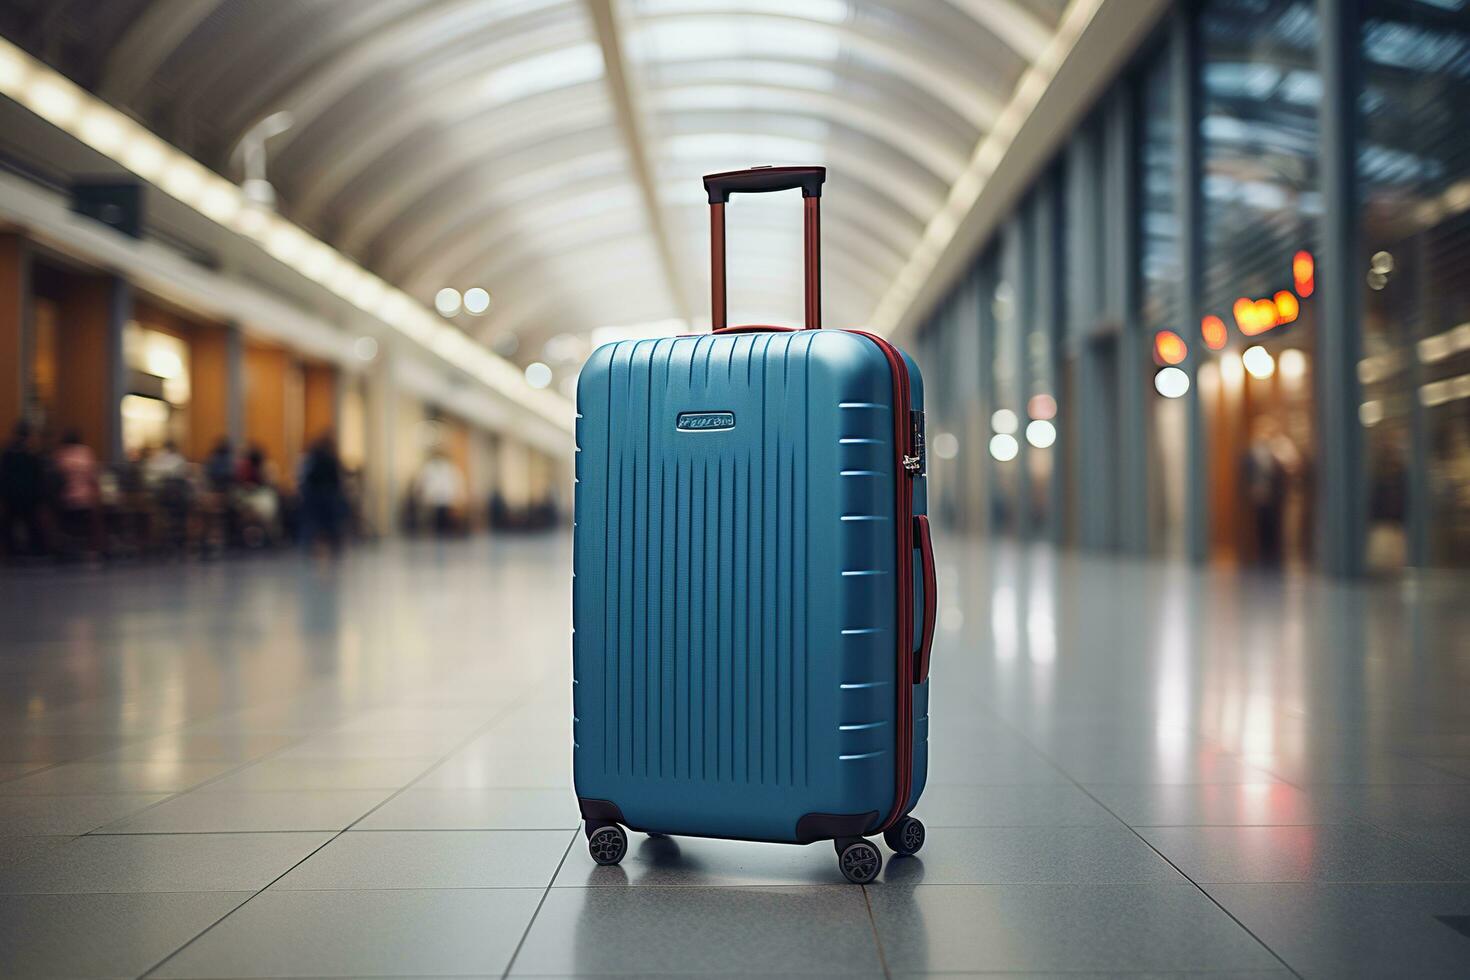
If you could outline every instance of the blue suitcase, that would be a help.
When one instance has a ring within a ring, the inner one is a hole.
[[[618,863],[628,847],[624,828],[650,833],[795,843],[834,840],[842,872],[854,882],[872,881],[882,866],[881,851],[865,837],[881,832],[894,852],[911,855],[923,844],[924,826],[910,815],[923,790],[927,765],[928,666],[937,597],[925,497],[922,383],[917,365],[893,345],[863,332],[819,329],[819,204],[824,168],[759,168],[705,177],[712,217],[713,334],[607,344],[597,349],[580,372],[577,400],[573,647],[574,780],[592,857],[600,864]],[[802,189],[805,215],[806,329],[725,325],[724,207],[730,193]]]

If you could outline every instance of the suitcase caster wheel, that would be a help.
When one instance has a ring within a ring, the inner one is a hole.
[[[598,865],[616,865],[621,861],[627,851],[627,836],[623,829],[615,824],[596,829],[588,838],[589,853]]]
[[[882,868],[882,856],[878,848],[866,839],[858,838],[852,840],[836,842],[839,866],[845,877],[853,883],[865,884],[875,879]]]
[[[917,853],[922,847],[925,841],[925,827],[918,819],[911,817],[904,817],[893,826],[884,831],[884,839],[891,850],[900,855],[911,855]]]

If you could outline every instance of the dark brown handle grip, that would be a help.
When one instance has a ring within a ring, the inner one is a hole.
[[[803,194],[805,329],[818,329],[821,325],[820,292],[820,224],[819,209],[821,186],[825,179],[825,167],[765,167],[707,175],[703,179],[709,196],[711,216],[711,254],[712,330],[718,333],[727,329],[725,231],[724,209],[730,193],[759,193],[800,188]]]
[[[920,647],[914,662],[914,684],[921,684],[927,679],[937,618],[937,580],[928,515],[917,515],[914,519],[914,538],[916,547],[920,554],[923,588],[923,603]]]
[[[825,167],[757,167],[751,169],[706,175],[703,179],[710,205],[727,203],[730,193],[761,193],[801,188],[804,198],[821,197],[821,186],[825,179]]]

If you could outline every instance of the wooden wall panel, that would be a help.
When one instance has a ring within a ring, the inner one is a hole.
[[[110,340],[110,307],[113,283],[104,277],[76,275],[71,277],[62,303],[59,327],[56,419],[55,430],[58,436],[75,429],[102,461],[110,460],[113,430],[120,407],[113,403],[113,355]]]
[[[219,439],[229,435],[230,419],[230,358],[228,329],[220,327],[203,326],[191,330],[189,338],[191,396],[189,410],[190,414],[189,437],[185,452],[192,460],[203,460]]]
[[[247,343],[244,350],[244,396],[245,435],[247,446],[258,446],[274,466],[278,479],[285,485],[294,484],[293,471],[295,461],[290,454],[290,445],[297,440],[288,437],[287,428],[288,411],[287,402],[288,373],[291,368],[290,355],[282,349]]]
[[[303,368],[303,419],[302,445],[309,446],[322,435],[335,432],[338,426],[337,413],[337,395],[338,371],[334,366],[322,364],[305,364]]]
[[[188,341],[193,330],[193,324],[169,310],[146,299],[140,297],[135,303],[134,320],[141,326],[149,330],[154,330],[182,340]]]
[[[187,345],[190,398],[185,411],[185,423],[179,449],[189,459],[202,462],[220,437],[229,435],[229,359],[227,334],[224,328],[197,323],[156,302],[141,297],[135,302],[134,319],[140,327],[179,339]]]

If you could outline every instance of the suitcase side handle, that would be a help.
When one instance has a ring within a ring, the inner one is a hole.
[[[928,515],[915,515],[914,520],[914,536],[916,548],[919,552],[922,574],[923,605],[920,647],[914,662],[914,684],[924,683],[928,676],[933,642],[937,619],[937,578]]]
[[[761,193],[800,188],[803,194],[805,329],[820,329],[820,229],[819,208],[821,186],[825,179],[825,167],[758,167],[747,170],[711,174],[704,177],[711,213],[711,250],[712,330],[721,332],[727,329],[725,231],[724,209],[731,193]]]

